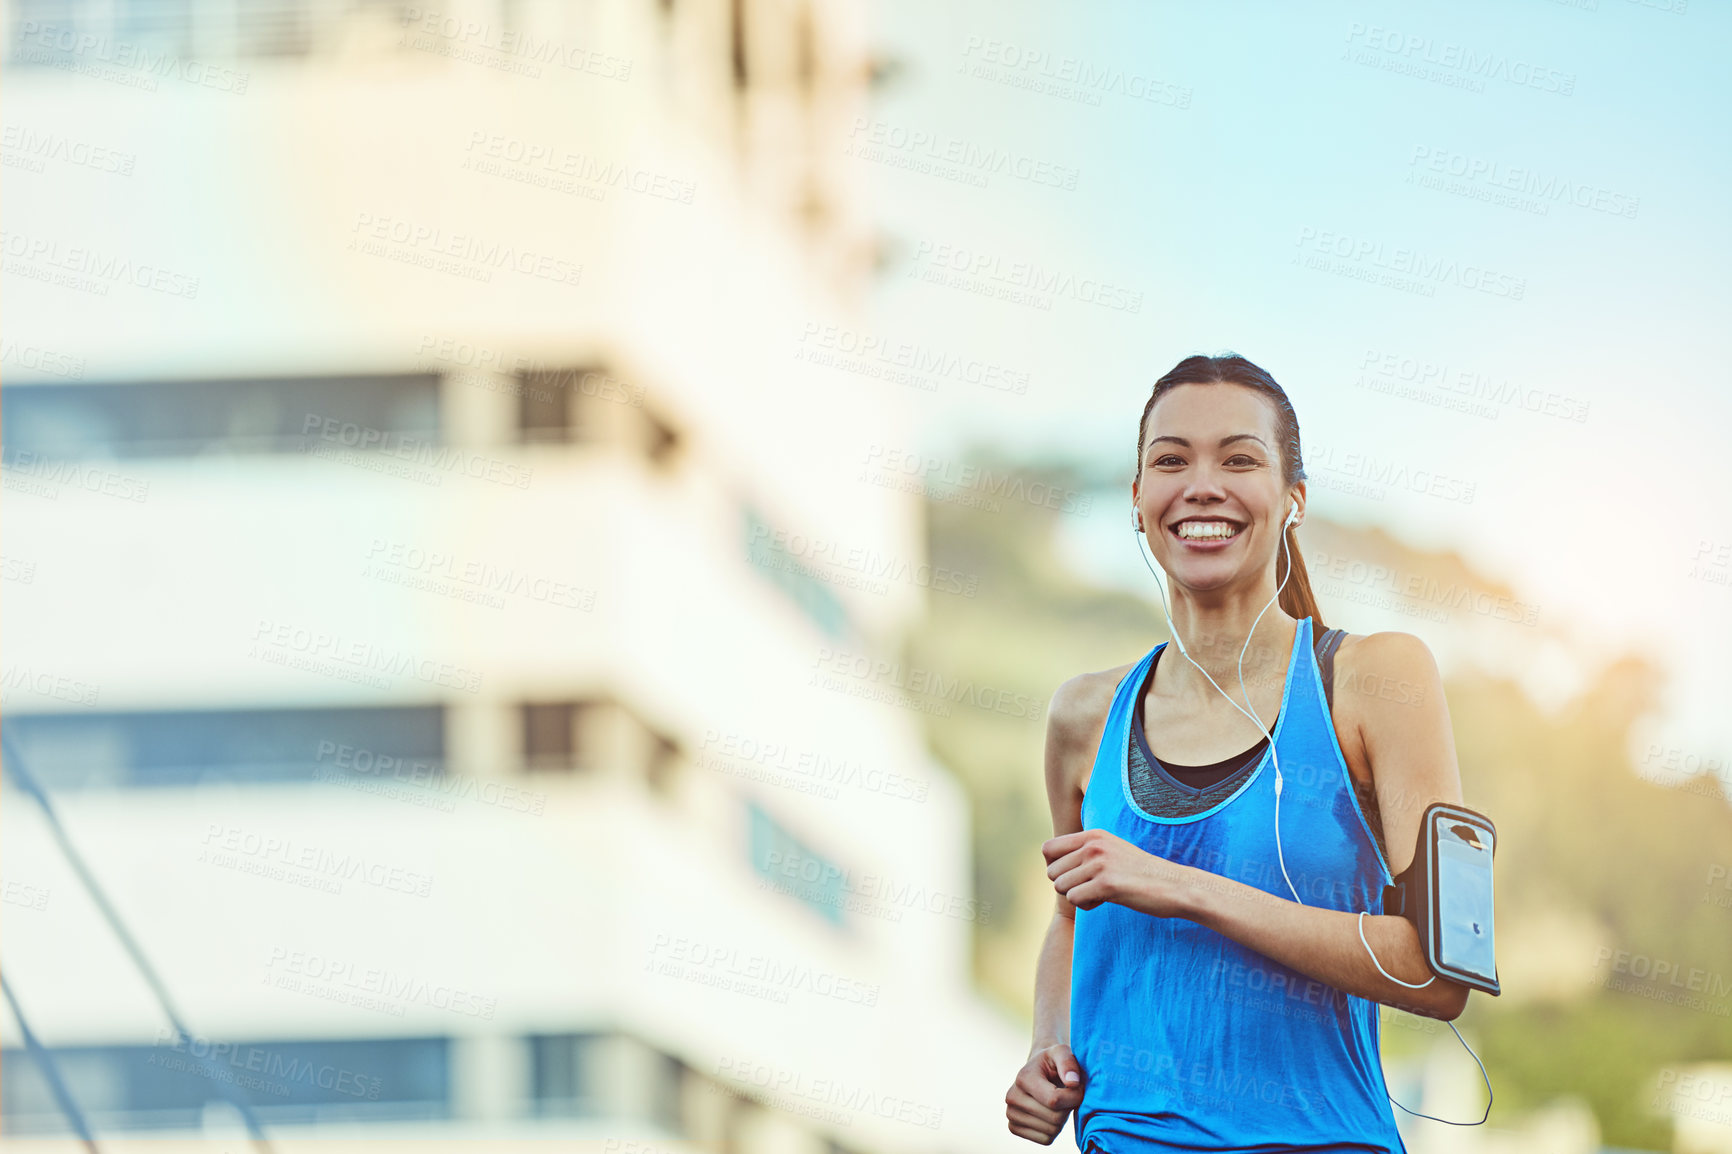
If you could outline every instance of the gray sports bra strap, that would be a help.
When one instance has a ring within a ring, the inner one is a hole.
[[[1324,633],[1319,640],[1318,653],[1319,672],[1329,710],[1333,713],[1333,671],[1335,651],[1346,635],[1344,630],[1333,628]]]
[[[1333,718],[1333,672],[1335,651],[1348,634],[1341,629],[1330,629],[1318,638],[1317,650],[1320,679],[1323,685],[1331,719]],[[1383,833],[1379,803],[1375,790],[1355,779],[1353,789],[1377,847],[1387,862],[1388,850]]]

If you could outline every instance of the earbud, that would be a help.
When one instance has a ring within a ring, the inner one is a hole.
[[[1283,526],[1284,530],[1287,526],[1293,525],[1296,521],[1299,513],[1299,507],[1296,501],[1290,503],[1290,512]]]

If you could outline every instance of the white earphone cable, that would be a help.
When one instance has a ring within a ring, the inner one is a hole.
[[[1240,712],[1252,720],[1269,741],[1270,756],[1274,771],[1276,849],[1281,870],[1295,901],[1304,904],[1285,867],[1279,829],[1279,803],[1282,790],[1282,778],[1272,733],[1254,713],[1241,706],[1188,653],[1172,619],[1163,585],[1144,548],[1144,532],[1139,526],[1136,531],[1139,544],[1139,552],[1155,579],[1170,632],[1181,654]],[[1264,606],[1255,620],[1240,655],[1238,665],[1241,688],[1245,693],[1246,706],[1251,705],[1243,679],[1243,659],[1257,625],[1268,608],[1274,605],[1291,571],[1290,557],[1288,568],[1269,603]],[[1286,541],[1286,528],[1297,515],[1296,507],[1283,524],[1280,538],[1283,556],[1287,556]]]
[[[1393,983],[1413,989],[1425,988],[1437,979],[1435,973],[1423,983],[1410,983],[1394,977],[1384,969],[1366,939],[1363,927],[1363,920],[1368,911],[1359,911],[1358,918],[1359,936],[1378,971],[1387,979]]]

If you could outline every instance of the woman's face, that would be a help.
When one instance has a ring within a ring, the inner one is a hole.
[[[1282,482],[1272,406],[1254,389],[1228,383],[1179,386],[1162,396],[1149,415],[1138,478],[1133,483],[1133,497],[1153,553],[1172,579],[1196,589],[1218,588],[1238,578],[1264,573],[1274,556],[1292,495],[1304,506],[1303,485],[1290,491]]]

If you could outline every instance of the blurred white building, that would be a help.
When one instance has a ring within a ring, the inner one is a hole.
[[[840,361],[874,265],[872,236],[840,157],[874,72],[861,5],[797,0],[494,0],[433,7],[313,0],[14,1],[7,8],[4,432],[5,724],[198,1037],[180,1042],[26,798],[9,789],[0,819],[5,976],[100,1136],[234,1135],[237,1120],[194,1058],[208,1057],[279,1138],[612,1138],[751,1154],[1022,1149],[1004,1127],[1003,1094],[1027,1050],[1026,1031],[978,999],[968,980],[972,898],[966,797],[921,744],[919,702],[884,672],[929,595],[917,496],[854,479],[856,445],[909,442],[909,410],[870,360]],[[8,1139],[66,1132],[66,1123],[7,1017],[2,1112]]]

